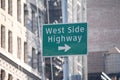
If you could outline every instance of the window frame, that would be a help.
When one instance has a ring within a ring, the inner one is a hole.
[[[1,47],[5,49],[6,45],[5,43],[6,41],[6,35],[5,26],[1,25]]]
[[[8,15],[9,13],[12,17],[13,9],[12,11],[13,6],[12,3],[13,1],[12,0],[8,0]]]
[[[12,53],[12,46],[13,48],[12,41],[13,43],[12,38],[12,31],[8,30],[8,52]]]
[[[21,49],[22,50],[21,42],[21,38],[19,37],[17,37],[17,58],[21,59],[21,51],[22,53]]]
[[[5,9],[5,1],[7,0],[1,0],[1,7],[4,11]]]
[[[17,0],[17,19],[20,23],[21,21],[21,0]]]

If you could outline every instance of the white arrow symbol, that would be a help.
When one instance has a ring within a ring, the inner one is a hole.
[[[64,50],[64,52],[66,52],[70,49],[72,48],[68,45],[66,44],[63,46],[58,46],[58,50]]]

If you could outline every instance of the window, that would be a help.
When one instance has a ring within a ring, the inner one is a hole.
[[[1,47],[4,48],[5,48],[5,28],[2,24],[1,29]]]
[[[41,53],[39,51],[37,55],[37,62],[38,60],[37,64],[38,62],[37,67],[39,72],[40,72],[42,67],[40,66],[42,65],[41,62]]]
[[[32,11],[32,32],[34,32],[35,26],[35,13],[36,12]]]
[[[27,26],[27,19],[28,13],[27,6],[28,5],[24,4],[24,26]]]
[[[82,17],[81,14],[82,16],[81,11],[81,6],[79,4],[81,3],[77,4],[77,21],[80,22],[82,18]]]
[[[20,23],[21,21],[21,0],[17,0],[17,19]]]
[[[38,29],[41,29],[39,28],[43,25],[42,24],[41,16],[39,16],[38,28]],[[39,32],[38,33],[38,37],[40,37],[40,31],[41,30],[38,30]]]
[[[17,37],[17,56],[20,60],[21,58],[21,38]]]
[[[35,49],[33,47],[32,50],[32,68],[34,68],[34,70],[37,66],[37,57],[35,53]]]
[[[10,31],[8,31],[8,52],[12,53],[12,32]]]
[[[13,76],[10,74],[8,74],[8,80],[13,80]]]
[[[8,14],[12,15],[12,0],[8,0]]]
[[[42,20],[40,19],[42,19],[40,15],[39,17],[39,25],[41,28],[42,22]]]
[[[1,8],[5,10],[5,0],[1,0]]]
[[[27,42],[24,42],[24,62],[27,63],[28,63],[28,59],[27,50]]]
[[[6,71],[2,70],[1,69],[0,80],[4,80],[5,78],[5,72]]]

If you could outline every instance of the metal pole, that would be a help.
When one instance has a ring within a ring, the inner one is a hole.
[[[47,15],[48,25],[50,23],[49,12],[49,2],[48,1],[50,0],[46,0],[46,5],[47,3],[46,7],[47,5]]]
[[[62,4],[62,16],[63,20],[62,18],[63,22],[64,23],[68,23],[68,15],[67,8],[68,8],[67,4],[67,0],[61,0]]]
[[[46,0],[46,5],[47,3],[46,7],[47,5],[47,15],[48,25],[50,23],[49,12],[49,1],[51,0]],[[51,76],[52,80],[54,80],[53,77],[53,68],[52,64],[53,66],[52,57],[50,57],[51,69]]]
[[[63,80],[69,80],[69,64],[68,57],[64,57],[63,71]],[[68,8],[67,4],[67,0],[61,0],[62,4],[62,13],[63,23],[68,23],[68,15],[67,8]]]
[[[53,77],[53,68],[52,63],[53,65],[52,58],[53,57],[50,57],[51,67],[51,74],[52,80],[54,80]]]

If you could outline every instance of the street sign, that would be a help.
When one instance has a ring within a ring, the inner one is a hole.
[[[43,25],[42,40],[42,50],[43,56],[60,56],[75,55],[83,55],[87,54],[87,23],[74,23],[72,24],[53,24]]]

